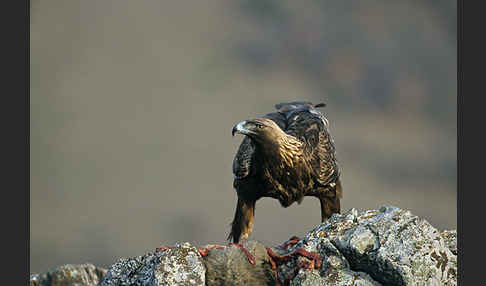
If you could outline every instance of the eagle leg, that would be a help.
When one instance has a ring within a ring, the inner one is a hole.
[[[321,195],[319,198],[321,206],[321,222],[325,222],[331,217],[333,213],[340,213],[340,199],[338,196],[330,197],[325,195]]]
[[[242,240],[247,240],[251,234],[254,222],[254,217],[255,205],[256,201],[252,200],[247,200],[241,197],[238,197],[237,205],[236,207],[234,219],[231,225],[231,231],[228,237],[228,240],[233,240],[233,244],[234,243],[238,244]]]

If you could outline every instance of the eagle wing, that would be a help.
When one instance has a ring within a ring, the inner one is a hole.
[[[336,157],[335,145],[329,133],[329,125],[328,121],[321,112],[316,109],[316,107],[321,107],[325,104],[318,104],[314,105],[310,102],[289,102],[275,105],[277,112],[267,114],[263,117],[273,120],[283,130],[288,134],[293,136],[304,142],[306,147],[305,153],[315,178],[320,185],[325,186],[336,181],[339,176],[339,168]],[[237,152],[233,161],[233,172],[235,176],[235,182],[253,175],[256,171],[257,162],[255,146],[251,139],[245,136]]]
[[[249,137],[245,136],[241,143],[235,156],[233,162],[233,173],[235,177],[235,180],[242,179],[254,174],[255,170],[256,162],[255,153],[256,149],[254,143]],[[265,115],[264,117],[272,120],[277,123],[282,130],[286,130],[286,121],[285,116],[281,113],[277,112],[273,112]]]
[[[288,134],[297,138],[305,144],[305,155],[316,180],[320,185],[325,186],[336,181],[339,177],[339,167],[337,163],[335,147],[329,132],[329,126],[328,121],[321,112],[318,111],[315,107],[323,106],[323,104],[313,105],[308,102],[294,102],[286,104],[281,104],[276,106],[285,117],[287,127],[284,131]]]
[[[310,159],[310,163],[315,174],[320,184],[325,185],[332,181],[339,175],[339,171],[336,161],[334,143],[328,132],[328,120],[315,108],[325,106],[325,104],[317,104],[315,105],[310,102],[299,101],[294,102],[280,103],[274,106],[278,111],[269,113],[262,117],[272,120],[283,130],[288,134],[293,136],[306,143],[306,154]],[[245,136],[241,143],[233,161],[233,172],[235,176],[235,180],[245,178],[254,174],[256,162],[255,153],[256,149],[254,144],[251,139]]]
[[[249,137],[245,136],[243,140],[238,149],[233,161],[233,173],[236,179],[240,179],[244,178],[248,176],[252,173],[252,167],[255,165],[251,163],[254,161],[255,150],[255,146]]]

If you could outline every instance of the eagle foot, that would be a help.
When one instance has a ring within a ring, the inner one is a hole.
[[[156,252],[163,252],[169,250],[167,249],[172,249],[176,247],[170,246],[162,246],[155,249]]]
[[[226,248],[226,246],[218,245],[213,245],[213,246],[206,248],[197,248],[198,251],[202,257],[206,257],[209,253],[211,250],[215,249],[219,249]]]
[[[311,261],[303,260],[304,261],[299,260],[298,265],[295,271],[290,278],[284,281],[284,285],[289,285],[290,281],[295,278],[298,273],[300,269],[304,269],[308,270],[313,269],[320,269],[322,262],[318,253],[316,252],[310,252],[302,248],[299,248],[288,254],[282,255],[275,252],[270,248],[266,248],[272,268],[274,272],[275,277],[276,285],[281,286],[279,279],[278,280],[277,263],[282,264],[291,260],[296,256],[299,255],[309,259]],[[288,249],[290,244],[295,245],[299,240],[295,241],[297,237],[293,237],[283,245],[283,249]]]
[[[279,246],[280,249],[287,250],[291,247],[292,247],[296,244],[301,240],[300,238],[296,236],[292,236],[288,241],[284,242],[285,243],[281,246]]]

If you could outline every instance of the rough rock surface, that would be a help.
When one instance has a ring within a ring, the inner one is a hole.
[[[205,285],[205,270],[201,256],[195,247],[186,242],[182,244],[177,244],[174,248],[170,248],[164,251],[151,253],[131,259],[121,259],[110,267],[107,274],[98,286],[133,285],[147,286],[166,285]]]
[[[30,276],[30,285],[34,286],[96,286],[105,275],[106,275],[107,269],[98,268],[91,264],[73,265],[68,264],[59,267],[53,270],[43,274],[34,274]]]
[[[244,244],[250,255],[251,259],[238,246],[210,249],[203,258],[196,247],[186,243],[161,251],[134,258],[120,260],[111,266],[107,274],[91,265],[87,276],[93,279],[78,279],[71,284],[55,284],[54,273],[31,276],[31,285],[96,285],[96,280],[104,276],[99,286],[118,285],[301,285],[361,285],[365,286],[390,285],[456,285],[457,257],[456,231],[446,231],[440,232],[423,219],[413,215],[408,211],[393,207],[386,206],[376,210],[370,210],[359,212],[354,208],[345,213],[333,215],[328,222],[320,224],[301,239],[270,248],[276,255],[284,255],[286,259],[276,262],[277,280],[266,248],[258,242],[250,241]],[[318,263],[300,255],[294,255],[298,252],[319,255]],[[253,259],[255,264],[249,263]]]
[[[452,253],[454,253],[456,256],[457,254],[457,234],[456,230],[452,230],[448,231],[446,230],[441,233],[441,235],[445,241],[446,245],[448,246]]]
[[[337,285],[456,285],[457,257],[451,249],[455,249],[455,235],[452,231],[442,234],[425,220],[413,215],[408,211],[393,207],[384,206],[378,210],[370,210],[358,213],[354,208],[341,215],[333,215],[328,222],[321,224],[310,232],[289,251],[295,248],[302,247],[309,251],[317,251],[323,259],[323,264],[320,270],[321,279],[310,274],[304,273],[310,277],[304,280],[297,276],[292,282],[296,285],[308,285],[309,279],[315,279],[314,285],[323,285],[327,283]],[[349,282],[349,275],[357,275],[354,282]]]
[[[261,285],[274,285],[275,283],[273,272],[265,246],[257,241],[250,241],[242,245],[249,251],[256,264],[251,264],[247,255],[238,246],[233,246],[221,249],[215,249],[209,252],[209,255],[204,258],[204,262],[206,267],[206,286],[229,285],[238,285],[245,286],[252,285],[256,286]]]

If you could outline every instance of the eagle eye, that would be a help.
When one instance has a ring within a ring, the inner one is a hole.
[[[257,123],[256,126],[257,128],[262,129],[264,128],[264,125]]]

